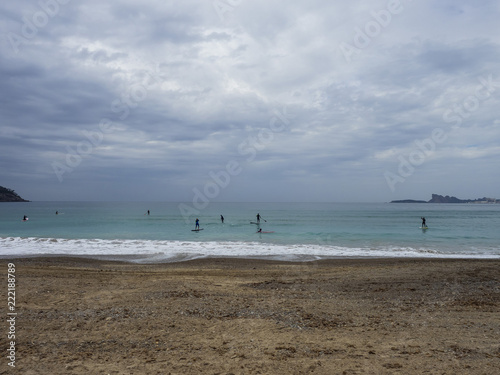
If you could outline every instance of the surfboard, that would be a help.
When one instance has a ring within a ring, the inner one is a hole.
[[[202,229],[195,229],[191,231],[200,231],[204,229],[205,228],[200,228]]]
[[[274,231],[261,231],[259,232],[255,232],[258,233],[274,233]]]
[[[419,229],[425,229],[423,230],[428,229],[430,228],[427,226],[423,227],[419,227]]]

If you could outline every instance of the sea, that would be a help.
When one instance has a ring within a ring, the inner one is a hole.
[[[55,256],[70,256],[144,263],[173,262],[199,258],[222,257],[257,258],[290,261],[310,261],[318,259],[339,258],[389,257],[500,259],[500,204],[364,203],[231,203],[211,202],[207,206],[194,209],[192,205],[169,202],[31,202],[27,203],[0,203],[0,258]],[[421,229],[421,217],[425,217],[429,229]],[[201,231],[195,232],[195,218],[199,219]],[[260,225],[254,224],[257,214],[261,215]],[[258,233],[259,228],[268,233]],[[26,214],[28,221],[22,220]]]

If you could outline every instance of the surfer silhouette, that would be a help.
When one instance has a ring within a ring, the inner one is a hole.
[[[199,231],[199,220],[197,217],[195,224],[195,229],[198,229]]]
[[[422,227],[424,227],[422,228],[427,227],[426,222],[426,221],[425,217],[421,217],[422,223]]]
[[[223,215],[220,215],[221,221],[223,223],[224,223],[224,219]]]

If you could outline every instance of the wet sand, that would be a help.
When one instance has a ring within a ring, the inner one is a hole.
[[[301,263],[237,259],[207,259],[178,263],[147,265],[68,258],[33,258],[1,261],[5,276],[8,261],[16,265],[16,369],[11,369],[4,354],[0,368],[0,373],[47,374],[495,374],[500,367],[500,260],[343,259]],[[5,315],[7,311],[7,281],[2,291]],[[6,342],[8,325],[5,317],[2,342]]]

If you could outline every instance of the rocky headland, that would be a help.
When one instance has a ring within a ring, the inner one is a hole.
[[[444,196],[436,194],[432,194],[432,198],[428,201],[407,199],[403,200],[394,200],[389,203],[478,203],[476,204],[500,203],[500,199],[483,197],[484,198],[470,199],[460,199],[453,196],[447,196],[449,195]]]
[[[14,190],[6,188],[2,186],[0,186],[0,202],[28,202],[30,201],[24,199],[17,194]]]

